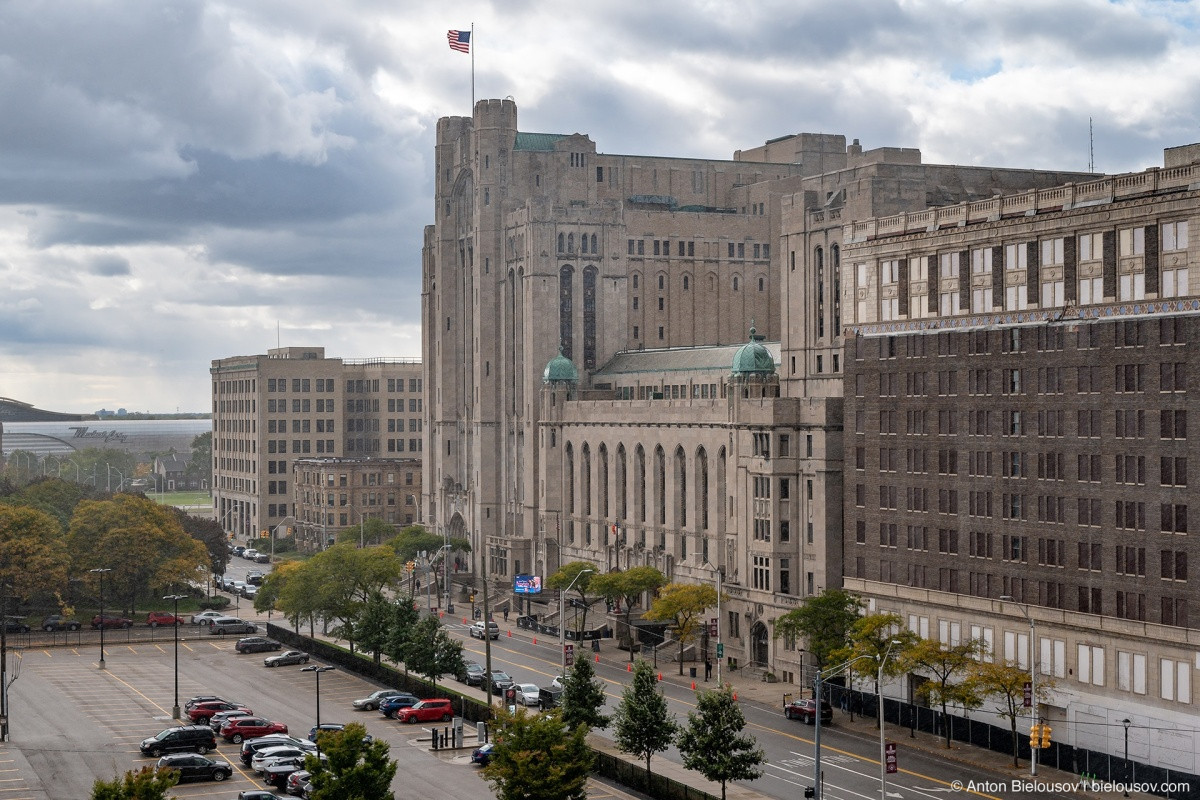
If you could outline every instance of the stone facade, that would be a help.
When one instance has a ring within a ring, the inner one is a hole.
[[[296,518],[292,464],[296,458],[317,457],[368,460],[397,457],[401,452],[419,458],[423,451],[424,401],[422,366],[418,360],[392,359],[346,360],[326,357],[322,347],[292,347],[269,350],[266,355],[240,356],[212,361],[213,488],[214,514],[227,532],[249,539]]]
[[[295,459],[292,464],[295,528],[299,541],[317,547],[323,546],[343,530],[363,526],[366,519],[378,519],[400,527],[418,522],[421,487],[421,458],[379,458],[359,459],[302,457]]]

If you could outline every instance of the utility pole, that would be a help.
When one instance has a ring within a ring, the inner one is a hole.
[[[487,701],[490,709],[492,698],[492,666],[491,653],[490,616],[489,598],[487,572],[487,545],[485,540],[483,544],[481,566],[483,598],[483,613],[485,653],[485,683],[487,694]]]

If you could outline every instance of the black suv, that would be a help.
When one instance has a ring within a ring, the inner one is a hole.
[[[560,706],[563,689],[551,686],[540,688],[539,692],[538,705],[541,710],[546,710]]]
[[[280,650],[282,645],[278,642],[261,637],[252,636],[239,639],[235,645],[235,650],[239,653],[245,653],[262,652]]]
[[[189,725],[169,728],[154,737],[143,740],[140,745],[141,752],[146,756],[158,757],[174,752],[196,752],[204,755],[216,748],[215,735],[207,725]]]

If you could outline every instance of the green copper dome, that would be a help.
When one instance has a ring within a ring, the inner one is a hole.
[[[732,363],[732,372],[734,376],[775,375],[775,362],[771,353],[761,342],[761,337],[757,336],[755,327],[750,327],[750,341],[738,349]]]
[[[557,382],[565,382],[578,383],[579,377],[578,370],[570,359],[564,356],[560,347],[558,355],[548,362],[543,373],[543,382],[547,384]]]

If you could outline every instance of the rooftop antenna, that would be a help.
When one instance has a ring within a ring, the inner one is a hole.
[[[1094,148],[1093,125],[1093,118],[1089,116],[1089,164],[1088,168],[1089,172],[1094,172]]]

